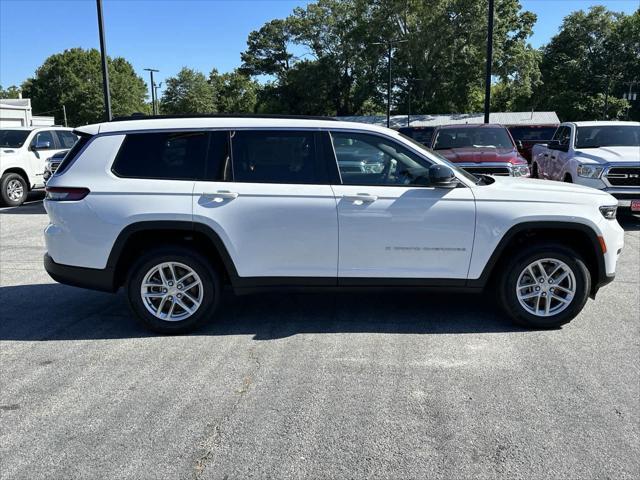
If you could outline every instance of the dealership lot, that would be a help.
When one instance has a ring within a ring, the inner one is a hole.
[[[615,282],[601,291],[572,323],[558,331],[528,331],[513,326],[482,296],[431,295],[388,292],[365,294],[226,296],[220,318],[191,336],[156,337],[134,323],[122,292],[115,296],[58,285],[44,273],[42,231],[48,220],[38,199],[18,208],[0,209],[0,478],[319,478],[636,478],[640,473],[640,365],[639,293],[640,283],[640,222],[634,217],[624,219],[626,245]]]

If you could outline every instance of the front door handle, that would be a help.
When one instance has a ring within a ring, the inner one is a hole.
[[[229,199],[233,199],[237,198],[239,194],[237,192],[225,191],[217,191],[219,192],[211,193],[203,193],[203,196],[209,199],[214,201],[219,200]]]
[[[376,196],[365,193],[360,193],[353,195],[345,195],[343,198],[346,200],[351,201],[357,204],[370,203],[376,201],[378,197]]]

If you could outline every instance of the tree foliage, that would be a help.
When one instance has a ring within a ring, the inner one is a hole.
[[[163,114],[204,113],[215,113],[217,110],[215,105],[213,91],[205,76],[201,73],[184,66],[175,77],[171,77],[166,80],[166,88],[162,96],[161,105],[161,110]]]
[[[541,66],[542,83],[535,95],[538,107],[556,110],[562,119],[583,120],[598,118],[624,118],[629,106],[628,102],[622,99],[622,95],[628,88],[627,82],[640,79],[640,9],[631,16],[613,12],[597,5],[586,12],[581,10],[568,15],[564,20],[560,31],[543,50]],[[637,118],[639,113],[637,105],[631,115]]]
[[[14,85],[11,86],[6,89],[4,89],[0,84],[0,99],[15,99],[19,98],[20,89]]]
[[[57,123],[62,123],[62,104],[66,107],[68,121],[70,125],[79,125],[104,121],[104,102],[100,54],[96,49],[85,50],[78,47],[51,56],[37,69],[34,77],[26,80],[22,87],[24,97],[31,99],[34,114],[44,113],[54,115]],[[149,107],[145,104],[146,84],[135,72],[131,64],[123,58],[107,58],[108,62],[112,110],[113,116],[125,116],[137,112],[147,112]]]

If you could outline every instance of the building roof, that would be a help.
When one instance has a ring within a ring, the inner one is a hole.
[[[579,127],[600,126],[640,126],[640,122],[626,121],[614,121],[610,120],[608,121],[589,121],[567,122],[568,123],[572,123]]]
[[[555,112],[490,112],[489,123],[493,123],[505,125],[556,125],[561,122]],[[471,113],[463,114],[411,115],[410,119],[411,121],[410,126],[434,126],[456,124],[479,124],[484,123],[484,113]],[[345,116],[343,117],[335,117],[340,120],[386,126],[386,116]],[[407,115],[393,115],[390,119],[390,124],[392,128],[407,127]]]

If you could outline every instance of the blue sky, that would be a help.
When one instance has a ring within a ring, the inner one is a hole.
[[[197,69],[206,74],[214,67],[223,72],[231,70],[240,64],[240,54],[245,48],[248,34],[273,18],[284,18],[297,6],[303,6],[309,2],[302,0],[103,0],[108,54],[112,56],[122,56],[131,62],[138,73],[148,82],[148,74],[143,69],[151,66],[160,70],[156,82],[175,74],[183,65]],[[21,82],[34,74],[36,68],[50,55],[72,47],[99,48],[95,0],[0,0],[0,84],[4,87]],[[613,10],[631,13],[638,7],[639,0],[520,0],[524,8],[538,14],[538,20],[531,42],[536,48],[547,42],[558,30],[564,16],[575,10],[588,8],[592,5],[602,4]]]

